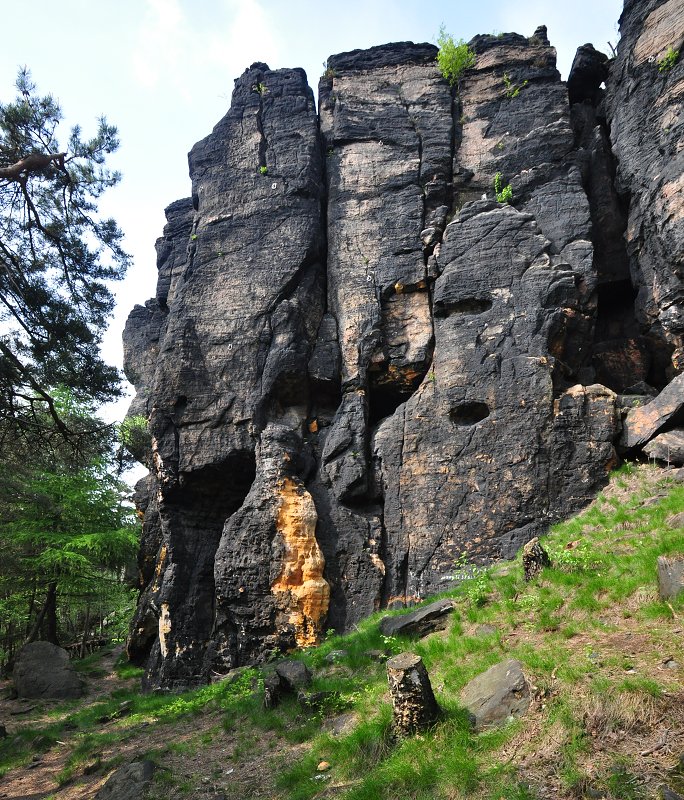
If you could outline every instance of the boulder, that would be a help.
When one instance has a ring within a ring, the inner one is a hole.
[[[155,764],[147,759],[130,763],[119,768],[111,775],[95,796],[96,800],[142,800],[146,789],[152,779],[155,769]]]
[[[303,662],[295,660],[285,660],[278,663],[275,668],[276,673],[284,683],[286,691],[296,692],[309,686],[312,680],[311,672]]]
[[[435,631],[444,629],[447,625],[449,616],[453,610],[454,606],[453,600],[439,600],[419,608],[405,615],[384,617],[380,622],[380,631],[384,636],[409,635],[423,637]]]
[[[684,592],[684,556],[674,557],[662,556],[658,558],[657,567],[658,574],[659,594],[661,600],[667,600],[672,599]]]
[[[649,458],[653,458],[666,463],[680,466],[684,464],[684,429],[679,428],[658,435],[645,445],[644,451]]]
[[[530,692],[528,683],[523,673],[521,663],[516,660],[509,660],[495,665],[472,680],[461,692],[461,700],[472,715],[475,730],[480,731],[486,728],[503,722],[512,716],[522,716],[528,709],[530,702]]]
[[[625,448],[630,449],[642,446],[648,442],[667,424],[675,420],[684,413],[684,373],[674,378],[652,401],[643,406],[630,410],[625,419],[621,442]]]
[[[19,652],[13,670],[13,682],[19,697],[41,699],[71,699],[81,697],[84,691],[84,685],[70,661],[67,651],[49,642],[39,641],[27,644]]]

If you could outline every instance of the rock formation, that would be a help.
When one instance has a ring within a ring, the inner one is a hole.
[[[192,197],[170,205],[158,249],[158,296],[132,311],[125,332],[126,372],[138,391],[130,413],[149,417],[151,475],[137,487],[144,523],[140,561],[142,592],[128,647],[131,658],[147,665],[146,685],[179,687],[295,647],[313,644],[327,627],[343,630],[377,608],[404,606],[450,586],[463,553],[476,564],[510,556],[549,524],[589,502],[615,463],[623,410],[652,399],[682,367],[682,226],[680,128],[681,64],[663,75],[656,62],[667,46],[662,14],[682,16],[682,0],[627,2],[617,60],[610,61],[588,44],[580,48],[567,86],[561,81],[544,27],[528,38],[515,34],[474,37],[475,64],[453,90],[438,73],[433,45],[400,43],[332,56],[319,86],[319,115],[302,70],[274,70],[255,63],[237,80],[229,113],[190,153]],[[498,203],[493,188],[496,175],[513,190],[511,205]]]

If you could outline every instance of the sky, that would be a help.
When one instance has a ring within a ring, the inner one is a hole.
[[[28,66],[40,93],[51,93],[59,100],[65,117],[62,141],[66,141],[69,125],[81,124],[85,136],[95,132],[97,118],[102,115],[119,128],[121,147],[108,164],[122,173],[121,183],[101,198],[101,213],[114,217],[125,233],[125,247],[134,260],[125,281],[113,285],[118,304],[102,348],[107,362],[122,366],[121,333],[130,309],[154,295],[156,280],[154,243],[165,223],[163,209],[172,201],[190,195],[187,154],[194,143],[208,134],[229,108],[233,82],[252,62],[263,61],[273,68],[304,67],[314,92],[329,54],[396,41],[435,42],[441,25],[456,39],[469,39],[479,33],[516,32],[530,36],[538,25],[547,24],[549,39],[558,52],[558,69],[566,79],[577,46],[589,42],[605,52],[619,40],[617,23],[623,0],[516,0],[346,0],[340,4],[312,0],[59,0],[34,0],[29,5],[5,2],[2,17],[7,34],[0,49],[0,103],[14,99],[14,83],[19,66]],[[108,419],[123,418],[129,401],[125,399],[107,410]]]

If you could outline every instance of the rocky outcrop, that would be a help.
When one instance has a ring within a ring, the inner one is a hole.
[[[159,280],[156,298],[133,310],[126,329],[126,369],[138,392],[130,413],[149,417],[151,477],[139,486],[138,505],[144,513],[140,601],[128,646],[130,657],[147,665],[147,686],[182,686],[295,647],[314,644],[326,628],[345,629],[376,609],[407,606],[452,584],[464,554],[472,564],[510,556],[552,522],[590,501],[614,463],[622,413],[662,390],[678,369],[676,301],[681,227],[661,151],[649,147],[649,162],[662,178],[661,211],[651,185],[632,163],[638,148],[622,106],[633,103],[626,86],[638,78],[638,101],[675,108],[677,73],[631,72],[642,35],[654,37],[662,4],[653,0],[650,14],[628,4],[617,62],[583,45],[567,86],[560,80],[545,27],[528,38],[515,34],[474,38],[475,64],[453,89],[440,77],[432,44],[399,43],[332,56],[319,86],[319,115],[302,71],[253,65],[237,80],[228,115],[190,153],[192,196],[167,208],[167,225],[157,245]],[[662,245],[643,244],[662,225],[674,251],[661,264]],[[494,181],[510,186],[511,204],[497,203]]]
[[[651,346],[652,383],[662,382],[684,368],[684,288],[682,284],[684,256],[684,161],[681,108],[684,97],[684,66],[681,57],[671,70],[659,65],[669,49],[681,50],[684,43],[684,5],[678,0],[626,0],[620,23],[621,38],[616,59],[610,70],[605,102],[606,119],[609,125],[612,150],[617,162],[616,188],[627,211],[626,243],[632,284],[636,293],[635,310],[641,330]]]

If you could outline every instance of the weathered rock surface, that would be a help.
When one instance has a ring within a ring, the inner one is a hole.
[[[679,0],[627,0],[620,22],[620,39],[616,57],[606,84],[605,113],[609,124],[612,149],[617,161],[616,188],[628,207],[626,240],[632,286],[636,292],[635,311],[641,328],[652,343],[654,384],[661,387],[666,379],[684,368],[684,291],[682,265],[684,261],[684,156],[681,107],[684,96],[684,59],[680,58],[672,70],[660,72],[658,64],[670,47],[681,50],[684,39],[684,7]]]
[[[151,466],[151,477],[138,485],[137,504],[145,515],[139,563],[142,593],[127,649],[132,659],[147,665],[146,686],[180,687],[318,640],[326,628],[345,629],[375,610],[413,604],[453,583],[463,552],[472,564],[510,556],[552,522],[588,503],[613,467],[622,414],[654,411],[681,366],[683,314],[680,115],[681,63],[665,76],[648,59],[660,53],[682,12],[679,0],[650,0],[625,7],[618,58],[613,63],[588,44],[580,48],[567,86],[561,82],[546,31],[473,38],[476,63],[454,91],[439,75],[433,45],[404,42],[331,56],[319,87],[319,116],[303,72],[253,64],[236,82],[231,109],[190,155],[191,197],[169,206],[163,237],[157,242],[157,297],[133,310],[126,328],[126,370],[138,393],[129,413],[148,417],[152,446],[137,455]],[[497,172],[513,191],[512,205],[498,204],[492,186]]]
[[[156,765],[150,760],[144,760],[130,763],[119,768],[112,774],[95,796],[96,800],[143,800],[146,789],[152,780]]]
[[[425,636],[435,631],[444,629],[448,625],[449,617],[455,606],[451,600],[446,599],[437,601],[426,605],[410,613],[396,616],[386,617],[381,620],[379,627],[382,634],[386,636],[402,635]]]
[[[519,661],[509,660],[495,665],[472,680],[461,692],[461,700],[473,717],[474,730],[478,731],[503,722],[512,716],[522,716],[527,710],[530,703],[530,693],[528,684]]]
[[[684,464],[684,429],[680,428],[655,436],[643,449],[647,456],[669,464],[680,465]]]
[[[625,420],[621,443],[627,448],[635,448],[645,444],[667,425],[675,425],[682,421],[684,414],[684,373],[672,380],[659,395],[645,405],[629,411]]]
[[[677,597],[684,592],[684,557],[680,556],[670,557],[660,556],[657,563],[659,592],[659,595],[662,600],[668,600]]]
[[[45,699],[71,699],[81,697],[84,691],[83,683],[70,661],[67,651],[49,642],[39,641],[25,645],[19,652],[14,665],[12,677],[17,694],[20,698]]]

